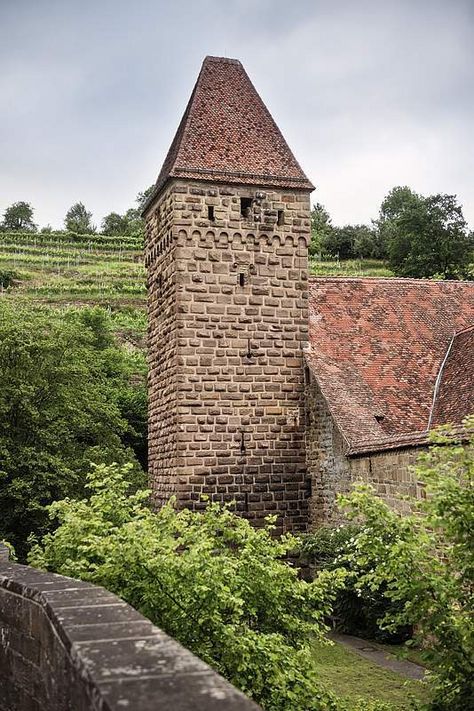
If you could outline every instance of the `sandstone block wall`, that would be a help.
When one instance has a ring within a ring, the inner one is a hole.
[[[149,469],[155,502],[158,506],[174,492],[180,505],[196,508],[203,506],[202,493],[221,501],[236,500],[237,510],[258,524],[270,513],[278,515],[279,530],[302,530],[307,526],[307,488],[304,435],[304,393],[302,347],[308,336],[307,288],[308,272],[307,247],[310,236],[309,192],[260,189],[236,185],[213,185],[183,180],[172,182],[148,210],[146,261],[149,273],[150,356],[150,390]]]
[[[102,588],[61,576],[10,563],[0,543],[0,711],[118,711],[122,709],[133,711],[167,711],[174,708],[183,711],[258,711],[259,707],[248,699],[212,670],[121,600]]]
[[[325,524],[338,523],[342,520],[341,514],[337,511],[336,498],[339,493],[345,493],[349,491],[353,482],[362,481],[373,485],[377,494],[387,501],[393,508],[403,509],[407,506],[400,497],[407,496],[422,496],[422,489],[409,469],[416,461],[421,448],[407,448],[349,457],[345,456],[343,439],[335,424],[319,388],[307,369],[306,373],[307,409],[307,445],[308,471],[311,478],[312,495],[310,499],[309,521],[312,528]]]

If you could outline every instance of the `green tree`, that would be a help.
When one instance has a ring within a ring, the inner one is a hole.
[[[126,468],[99,466],[86,476],[90,500],[58,502],[51,507],[51,513],[59,519],[60,527],[32,552],[30,560],[34,565],[99,584],[118,594],[213,667],[269,711],[341,709],[332,696],[321,688],[314,670],[310,646],[313,639],[324,641],[324,617],[328,614],[335,591],[341,586],[344,573],[324,571],[311,584],[299,578],[297,570],[284,560],[296,544],[296,539],[288,534],[276,540],[271,534],[271,528],[257,529],[225,507],[212,503],[204,512],[176,511],[170,503],[155,514],[143,505],[150,493],[127,494],[130,484]]]
[[[113,211],[103,218],[101,229],[102,234],[109,236],[120,236],[129,234],[129,227],[130,229],[129,221],[126,216],[123,216]]]
[[[318,203],[313,205],[311,212],[311,241],[309,247],[309,254],[313,256],[321,252],[322,246],[326,237],[330,234],[333,229],[330,216],[328,212],[322,204]]]
[[[438,276],[446,279],[470,277],[474,248],[473,236],[468,231],[461,207],[457,202],[456,196],[441,194],[424,197],[415,193],[407,187],[396,187],[387,195],[382,204],[377,224],[382,243],[386,244],[391,268],[397,275],[411,277],[427,277]]]
[[[137,207],[129,208],[123,216],[118,213],[111,213],[103,219],[101,230],[104,235],[144,235],[145,226],[141,214],[144,206],[156,186],[152,185],[145,190],[139,193],[136,198]]]
[[[37,232],[37,226],[33,221],[33,217],[34,211],[30,203],[19,201],[11,205],[6,209],[3,217],[3,221],[1,225],[2,231],[9,232],[21,231],[22,232]]]
[[[155,184],[152,184],[147,188],[143,191],[139,192],[136,198],[136,201],[140,215],[144,208],[146,203],[151,196],[155,188]]]
[[[365,225],[356,225],[353,227],[354,233],[354,241],[353,246],[354,256],[363,259],[386,259],[388,255],[384,244],[380,237],[379,231],[373,227]]]
[[[411,513],[403,514],[393,510],[365,485],[359,485],[353,493],[340,499],[348,518],[362,523],[352,542],[352,552],[346,555],[349,563],[363,571],[357,582],[358,591],[380,592],[395,604],[380,622],[381,626],[391,631],[404,624],[414,627],[417,641],[433,669],[434,698],[430,708],[434,711],[463,711],[473,707],[474,697],[474,438],[474,416],[465,422],[465,433],[472,433],[469,442],[455,442],[454,432],[447,428],[432,435],[433,447],[419,458],[415,471],[418,480],[424,485],[426,498],[410,500]]]
[[[359,226],[347,225],[341,227],[334,227],[324,235],[321,245],[324,253],[337,257],[342,260],[353,258],[355,255],[355,242],[358,232]]]
[[[67,211],[64,223],[66,230],[78,234],[89,234],[94,233],[96,229],[92,222],[92,213],[87,211],[87,210],[82,202],[77,202]]]
[[[141,469],[130,443],[135,431],[136,422],[129,422],[121,404],[128,391],[144,390],[144,384],[134,385],[136,368],[125,351],[116,346],[107,325],[107,314],[101,309],[73,311],[65,315],[45,309],[36,310],[8,307],[3,304],[0,322],[0,535],[13,543],[20,557],[24,559],[29,533],[42,535],[48,526],[47,505],[57,499],[81,494],[85,475],[90,462],[133,461],[135,475],[141,480]]]

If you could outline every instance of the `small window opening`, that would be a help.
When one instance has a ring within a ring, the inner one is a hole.
[[[247,347],[247,351],[246,356],[248,360],[252,359],[252,355],[250,337],[248,340]]]
[[[245,274],[241,272],[239,275],[239,284],[241,287],[245,286]]]
[[[277,223],[278,226],[282,226],[284,223],[284,211],[282,210],[278,210]]]
[[[209,221],[213,222],[215,221],[214,206],[208,206],[208,217]]]
[[[252,198],[241,198],[240,201],[241,213],[242,217],[249,219],[251,218],[252,212]]]
[[[374,416],[376,421],[379,423],[381,423],[385,418],[386,417],[382,414],[375,414]]]
[[[246,450],[245,439],[244,431],[242,429],[241,433],[240,450],[240,451],[242,455],[245,455]]]

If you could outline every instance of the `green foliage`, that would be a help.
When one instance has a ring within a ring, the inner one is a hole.
[[[381,621],[381,625],[390,631],[403,624],[415,626],[416,642],[427,647],[425,654],[433,669],[434,700],[430,708],[434,711],[463,711],[474,706],[474,436],[464,445],[452,443],[454,433],[447,431],[432,436],[434,445],[428,453],[421,455],[415,469],[417,477],[425,485],[426,499],[411,501],[412,513],[404,514],[393,511],[366,486],[360,484],[351,495],[342,498],[341,502],[349,518],[361,521],[362,525],[354,540],[352,552],[346,554],[347,561],[366,570],[357,583],[357,590],[383,591],[384,596],[399,606],[398,611],[391,610]],[[467,433],[474,430],[474,417],[465,422]]]
[[[0,226],[1,227],[1,231],[6,232],[10,231],[15,232],[19,231],[26,232],[36,232],[37,228],[36,224],[33,221],[33,215],[34,211],[30,203],[20,201],[13,204],[6,209],[3,217],[3,221]]]
[[[140,400],[142,411],[140,416],[128,406],[127,398],[146,391],[142,376],[136,383],[136,355],[132,357],[116,345],[111,334],[106,315],[102,310],[71,310],[65,313],[42,309],[12,308],[4,302],[1,306],[0,331],[0,509],[0,535],[13,543],[20,557],[24,559],[29,534],[42,535],[47,528],[48,518],[46,507],[54,500],[70,495],[81,495],[85,473],[91,462],[133,461],[136,481],[142,481],[143,474],[137,460],[142,454],[140,446],[135,454],[132,448],[139,423],[145,421],[146,399]]]
[[[220,672],[269,711],[340,709],[332,697],[321,688],[314,672],[310,644],[313,639],[324,641],[324,617],[328,615],[335,592],[342,583],[343,571],[322,572],[311,584],[299,579],[296,569],[283,560],[297,543],[290,534],[274,540],[269,529],[255,529],[246,521],[220,505],[210,504],[204,512],[176,511],[170,503],[155,514],[144,505],[148,492],[127,495],[129,485],[127,467],[95,466],[86,477],[90,500],[57,502],[51,506],[51,514],[59,518],[60,526],[32,551],[30,562],[35,565],[103,585],[123,598]]]
[[[129,208],[124,215],[113,212],[106,216],[102,222],[101,230],[104,235],[135,235],[144,236],[144,222],[141,215],[143,209],[147,201],[151,195],[155,186],[153,185],[138,194],[136,198],[137,207]]]
[[[115,212],[111,212],[102,219],[101,230],[102,234],[110,236],[117,236],[127,234],[129,226],[126,218]]]
[[[46,233],[11,233],[0,233],[0,271],[16,272],[18,279],[15,284],[15,293],[6,294],[6,299],[18,301],[31,298],[38,302],[58,303],[85,302],[102,304],[120,308],[122,304],[144,307],[146,294],[145,271],[142,259],[143,238],[139,235],[109,236],[58,232]]]
[[[387,254],[386,245],[381,236],[380,231],[372,227],[365,225],[356,225],[354,228],[354,243],[353,250],[355,256],[364,259],[387,259]]]
[[[70,232],[74,232],[81,235],[93,233],[97,230],[92,223],[92,213],[88,211],[82,202],[77,202],[67,211],[64,223],[66,230]]]
[[[324,253],[337,257],[342,260],[350,259],[354,257],[371,258],[378,258],[382,256],[376,240],[376,234],[372,229],[365,225],[346,225],[342,227],[334,227],[324,235],[321,244]]]
[[[463,216],[462,209],[457,203],[456,196],[441,194],[424,197],[415,193],[409,187],[395,187],[382,202],[378,224],[381,242],[387,245],[390,265],[396,275],[411,277],[438,277],[448,279],[471,277],[470,266],[473,259],[474,247],[473,235],[469,233]]]
[[[411,627],[405,625],[389,631],[379,626],[378,621],[385,615],[390,615],[399,610],[399,603],[395,603],[385,597],[383,589],[373,590],[359,587],[358,582],[368,569],[352,558],[353,545],[360,528],[355,525],[343,525],[336,527],[324,526],[302,538],[300,553],[304,561],[313,571],[334,570],[343,567],[346,571],[345,588],[339,591],[333,606],[332,625],[339,631],[358,636],[393,643],[404,641],[411,636]]]
[[[316,203],[311,209],[311,241],[309,247],[309,254],[311,258],[317,255],[328,255],[343,260],[354,258],[382,259],[387,256],[379,239],[379,233],[366,225],[346,225],[342,227],[333,226],[330,215],[321,203]]]
[[[311,241],[309,247],[309,253],[311,257],[320,253],[326,238],[331,232],[333,228],[331,223],[331,219],[329,214],[322,204],[316,203],[311,210]]]
[[[320,262],[310,257],[309,264],[309,270],[311,275],[322,276],[378,276],[389,277],[394,275],[382,261],[373,259],[349,260],[340,261],[333,259],[326,259]]]
[[[153,193],[155,188],[155,184],[152,184],[147,188],[143,191],[139,192],[136,198],[136,201],[140,215],[144,208],[147,202]]]
[[[4,270],[0,270],[0,289],[4,289],[13,286],[14,282],[18,279],[18,275],[15,271],[6,269]]]

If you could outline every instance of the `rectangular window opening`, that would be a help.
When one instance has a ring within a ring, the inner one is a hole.
[[[252,198],[241,198],[240,201],[241,214],[243,218],[250,219],[252,215]]]
[[[208,206],[208,220],[212,222],[214,222],[215,221],[214,206]]]
[[[282,226],[284,223],[284,211],[282,210],[278,210],[277,224],[278,226]]]
[[[244,273],[240,273],[239,276],[239,284],[241,287],[245,286],[245,275]]]

